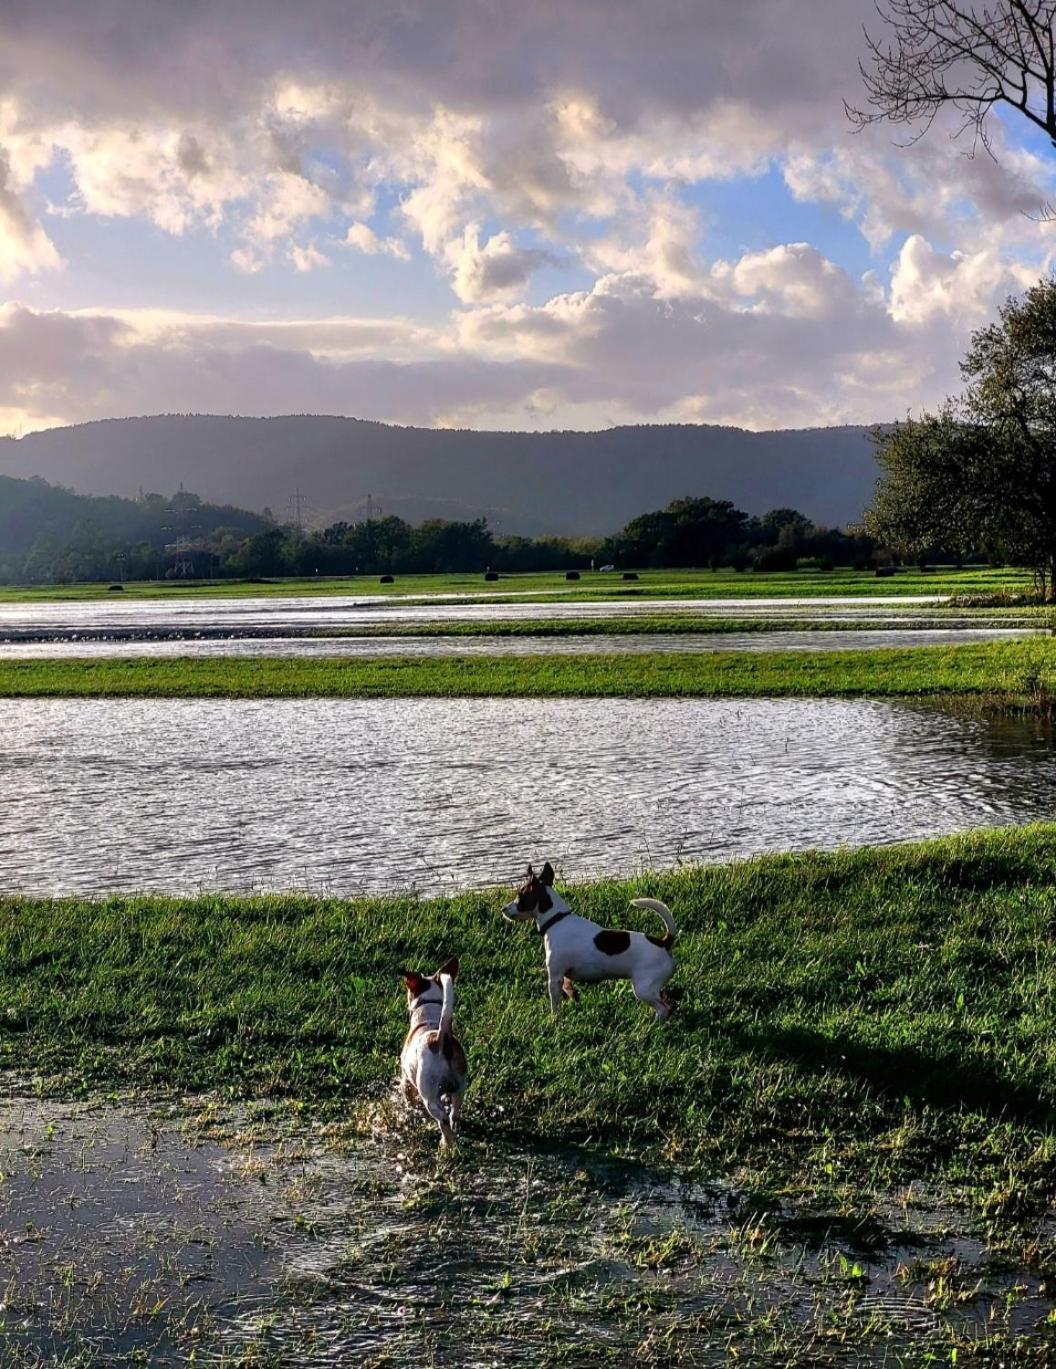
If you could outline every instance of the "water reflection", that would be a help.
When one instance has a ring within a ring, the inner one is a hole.
[[[7,700],[0,701],[0,853],[6,889],[47,893],[296,887],[341,892],[480,887],[509,880],[527,855],[546,852],[569,876],[732,857],[776,849],[889,842],[1052,816],[1056,801],[1056,760],[1047,729],[1032,721],[965,719],[919,704],[857,700]]]
[[[397,656],[433,657],[486,655],[521,656],[583,654],[644,654],[662,652],[695,653],[711,651],[803,651],[873,649],[880,647],[962,645],[967,643],[1016,640],[1051,634],[1038,629],[918,629],[682,633],[582,634],[555,637],[491,636],[238,637],[166,638],[161,640],[72,638],[44,641],[0,642],[0,659],[86,659],[146,657],[283,657],[287,658]]]
[[[326,596],[237,598],[123,599],[119,596],[103,600],[0,603],[0,638],[8,640],[23,636],[118,633],[123,636],[178,633],[224,635],[253,632],[269,635],[396,623],[561,619],[605,619],[661,614],[687,614],[727,617],[783,617],[889,621],[892,613],[941,603],[937,596],[708,599],[661,599],[619,598],[601,601],[573,601],[562,595],[549,600],[496,602],[502,595],[434,595],[428,601],[378,596]]]

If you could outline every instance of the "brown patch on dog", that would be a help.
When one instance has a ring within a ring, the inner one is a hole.
[[[626,931],[606,929],[599,932],[594,939],[594,943],[603,954],[614,956],[626,952],[630,945],[630,933]]]
[[[647,940],[665,950],[670,951],[673,946],[675,938],[670,933],[663,936],[651,935],[647,934]]]
[[[420,1023],[408,1031],[403,1044],[403,1049],[405,1049],[415,1035],[424,1030],[436,1031],[434,1027],[427,1023]]]

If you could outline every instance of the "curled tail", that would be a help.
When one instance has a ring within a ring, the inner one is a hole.
[[[677,938],[677,931],[672,914],[665,904],[658,900],[650,898],[637,898],[630,901],[632,906],[653,911],[660,917],[665,926],[667,934],[663,939],[649,938],[669,951]]]
[[[440,980],[443,992],[441,1014],[436,1036],[441,1039],[450,1032],[454,1009],[454,982],[451,974],[440,974]]]

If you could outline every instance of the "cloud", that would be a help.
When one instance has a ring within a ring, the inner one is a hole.
[[[557,264],[553,253],[537,249],[518,247],[509,233],[500,231],[481,243],[478,225],[467,225],[461,238],[452,240],[447,246],[447,256],[452,272],[452,287],[459,300],[469,303],[492,299],[515,297],[521,293],[535,271],[544,264]]]
[[[34,221],[23,201],[14,182],[9,154],[0,146],[0,282],[10,282],[23,275],[56,268],[61,264],[58,252],[40,225]]]
[[[891,274],[891,315],[897,323],[920,324],[943,318],[979,325],[992,313],[996,304],[1012,293],[1026,288],[1037,279],[1038,271],[1007,263],[992,247],[969,253],[958,251],[947,253],[937,251],[922,235],[914,234],[904,243]]]
[[[809,23],[789,0],[653,0],[474,1],[308,0],[294,9],[279,0],[92,0],[5,0],[0,26],[0,281],[26,282],[24,298],[82,302],[101,277],[94,260],[80,271],[78,217],[150,224],[148,249],[160,277],[177,236],[182,259],[223,264],[230,317],[119,310],[8,310],[0,322],[12,369],[0,378],[0,409],[27,422],[176,408],[270,412],[316,408],[410,421],[587,424],[650,418],[791,424],[886,417],[940,397],[956,380],[956,358],[970,331],[1004,295],[1048,269],[1056,228],[1026,216],[1056,191],[1056,162],[996,127],[995,157],[966,157],[937,130],[912,148],[895,148],[883,129],[849,135],[841,101],[858,93],[857,57],[871,0],[811,0]],[[288,320],[296,298],[319,298],[313,271],[358,299],[366,256],[402,261],[400,309],[421,289],[423,318]],[[741,181],[765,205],[781,196],[822,212],[731,227],[721,217]],[[872,272],[838,244],[857,232],[874,258]],[[540,283],[561,273],[551,298],[539,302]],[[252,297],[253,323],[236,313]]]
[[[304,273],[330,265],[330,259],[312,243],[301,246],[296,244],[291,245],[288,256],[296,271]]]
[[[407,261],[411,258],[408,249],[397,237],[379,237],[369,225],[356,221],[349,226],[345,239],[345,245],[356,251],[369,255],[387,255],[402,261]]]

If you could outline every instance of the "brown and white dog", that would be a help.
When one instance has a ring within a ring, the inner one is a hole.
[[[430,977],[409,969],[401,972],[407,988],[410,1023],[400,1056],[404,1095],[411,1104],[418,1099],[440,1128],[442,1147],[450,1147],[455,1139],[467,1073],[466,1054],[453,1032],[454,984],[459,968],[458,958],[452,958]]]
[[[538,877],[529,864],[527,877],[515,900],[503,907],[504,916],[511,921],[533,920],[545,941],[550,1009],[556,1013],[563,995],[575,999],[575,981],[588,982],[622,978],[630,979],[636,999],[652,1006],[658,1018],[666,1018],[672,1010],[662,991],[676,968],[672,952],[676,936],[675,922],[668,908],[658,900],[643,898],[630,900],[633,906],[656,912],[665,924],[666,934],[661,938],[631,931],[605,929],[575,913],[554,889],[554,871],[548,861]]]

